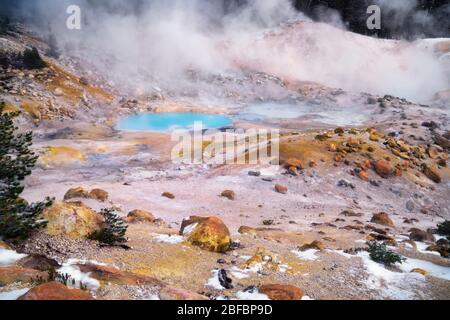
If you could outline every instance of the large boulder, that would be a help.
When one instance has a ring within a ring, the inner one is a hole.
[[[0,286],[3,286],[14,283],[31,283],[48,280],[49,276],[47,272],[40,272],[42,271],[32,269],[12,266],[13,267],[0,267]]]
[[[392,221],[387,213],[381,212],[379,213],[374,214],[371,220],[372,223],[374,223],[391,227],[395,226],[394,225],[393,221]]]
[[[17,300],[95,300],[92,296],[88,291],[84,291],[79,289],[71,289],[58,282],[50,282],[35,287],[31,289]]]
[[[180,234],[185,236],[190,243],[205,250],[224,253],[230,249],[232,243],[229,230],[222,220],[216,217],[206,217],[192,216],[184,220],[183,220],[180,231]]]
[[[74,239],[81,238],[86,238],[90,235],[101,230],[103,226],[104,217],[80,202],[72,202],[68,203],[64,202],[56,202],[50,207],[44,210],[43,214],[43,218],[48,221],[45,231],[50,235],[63,235]]]
[[[258,287],[259,292],[268,296],[272,300],[299,300],[303,297],[304,293],[301,289],[297,287],[292,285],[272,284],[268,284],[266,285],[262,285]]]
[[[128,223],[141,222],[154,222],[155,220],[155,218],[152,213],[142,210],[134,210],[130,212],[129,212],[126,219],[124,220]]]

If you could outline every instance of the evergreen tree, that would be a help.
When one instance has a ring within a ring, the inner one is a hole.
[[[105,244],[112,245],[119,245],[126,242],[128,240],[125,236],[128,227],[120,217],[116,213],[114,209],[110,208],[106,209],[102,209],[100,213],[104,216],[105,219],[104,226],[101,230],[91,235],[91,239],[99,241]]]
[[[19,112],[9,113],[4,112],[5,103],[1,101],[0,106],[0,237],[6,239],[23,239],[28,237],[34,229],[44,226],[45,222],[37,218],[41,212],[53,202],[48,198],[43,202],[29,204],[19,196],[24,190],[23,182],[26,176],[30,175],[38,158],[30,148],[32,144],[32,132],[17,133],[18,128],[13,124],[13,119],[19,115]]]
[[[39,69],[43,68],[47,66],[47,64],[41,57],[38,51],[35,47],[30,48],[32,49],[24,49],[26,50],[22,53],[22,57],[23,66],[28,69]]]

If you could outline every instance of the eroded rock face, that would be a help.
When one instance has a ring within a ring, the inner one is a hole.
[[[10,246],[4,242],[2,241],[0,241],[0,249],[8,249],[9,251],[10,247]]]
[[[229,250],[232,243],[229,230],[222,220],[216,217],[206,217],[192,216],[187,219],[183,220],[182,225],[180,230],[180,234],[185,236],[190,243],[205,250],[223,253]]]
[[[39,281],[47,281],[49,276],[47,272],[40,272],[42,271],[32,269],[12,266],[13,267],[0,267],[0,286],[4,286],[10,284],[18,282],[23,283],[31,283]]]
[[[31,289],[17,300],[95,300],[89,292],[78,289],[71,289],[58,282],[50,282],[35,287]]]
[[[129,212],[125,221],[129,223],[140,222],[154,222],[155,220],[155,218],[152,213],[142,210],[134,210],[130,212]]]
[[[304,296],[303,290],[295,286],[290,285],[276,284],[269,284],[265,285],[262,285],[258,288],[260,293],[267,295],[271,300],[299,300]]]
[[[374,214],[371,220],[372,223],[374,223],[387,226],[394,227],[394,224],[392,220],[390,219],[388,214],[383,212],[378,213]]]
[[[63,235],[74,239],[81,238],[85,238],[97,231],[101,230],[103,223],[103,217],[99,214],[83,204],[82,202],[73,202],[69,203],[63,202],[56,202],[50,207],[44,210],[43,214],[43,218],[48,221],[45,231],[50,235]]]
[[[176,198],[175,197],[172,193],[168,192],[163,192],[162,195],[162,197],[164,197],[172,200]]]

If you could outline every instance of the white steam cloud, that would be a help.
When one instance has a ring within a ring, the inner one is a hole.
[[[237,73],[246,68],[268,72],[290,81],[307,80],[355,91],[365,91],[380,94],[392,94],[418,101],[427,101],[435,92],[450,89],[450,80],[442,61],[433,56],[432,52],[425,51],[412,44],[371,38],[357,35],[323,24],[313,24],[293,8],[290,0],[247,0],[244,5],[230,4],[226,2],[201,0],[129,1],[116,0],[101,2],[89,0],[66,1],[38,0],[22,2],[21,14],[31,19],[46,33],[50,29],[67,55],[81,55],[87,57],[119,84],[143,88],[156,86],[181,88],[189,82],[185,72],[190,69],[214,74],[231,72]],[[68,4],[77,4],[82,8],[83,28],[80,32],[65,29],[65,9]],[[400,20],[415,1],[403,0],[390,1],[376,0],[380,4],[398,14]],[[291,20],[305,21],[292,27],[279,24]]]

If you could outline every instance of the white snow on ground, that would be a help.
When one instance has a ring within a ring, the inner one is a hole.
[[[79,288],[81,284],[86,287],[90,290],[97,290],[100,286],[99,281],[91,277],[90,278],[90,273],[85,273],[80,270],[77,264],[85,264],[87,263],[101,265],[105,265],[94,261],[89,261],[73,259],[69,259],[67,262],[62,265],[63,266],[56,271],[60,274],[66,274],[70,276],[68,286],[73,287]],[[73,285],[72,280],[76,281]]]
[[[0,301],[11,300],[16,300],[21,296],[27,292],[28,292],[29,288],[25,288],[23,289],[18,289],[6,292],[0,292]]]
[[[356,255],[362,259],[367,272],[368,272],[369,276],[366,283],[369,288],[381,291],[384,296],[388,298],[407,300],[415,299],[417,297],[414,291],[414,288],[419,288],[425,285],[425,277],[418,273],[410,273],[408,269],[408,273],[403,273],[391,271],[385,268],[383,265],[373,261],[370,257],[368,252],[360,252]]]
[[[315,254],[320,251],[315,249],[314,249],[310,249],[305,251],[294,250],[290,251],[293,253],[299,258],[303,260],[312,261],[319,259],[319,257]]]
[[[184,238],[183,237],[179,235],[175,235],[159,234],[160,235],[155,235],[154,238],[157,242],[163,243],[174,244],[178,244],[183,242],[184,240]]]
[[[248,292],[244,291],[240,291],[236,293],[236,295],[237,299],[242,300],[270,300],[268,296],[264,294],[261,294],[257,289],[253,289],[255,290]]]
[[[401,270],[405,272],[409,272],[415,268],[419,268],[427,271],[429,275],[446,280],[450,280],[450,266],[446,266],[448,267],[438,265],[431,262],[417,259],[408,258],[405,262],[398,266]]]
[[[242,279],[250,277],[249,276],[245,270],[242,270],[235,266],[234,266],[230,269],[230,273],[234,278],[238,279]]]
[[[24,254],[20,254],[15,251],[6,249],[0,249],[0,266],[7,266],[15,264],[17,261],[25,257],[27,256]]]
[[[418,251],[425,254],[430,254],[440,256],[440,253],[436,251],[427,251],[426,248],[427,248],[431,245],[423,242],[417,242],[416,240],[417,251]]]
[[[208,281],[206,285],[207,286],[213,287],[214,289],[221,290],[225,289],[220,283],[218,278],[218,274],[219,270],[212,270],[213,275]]]
[[[316,300],[306,295],[304,295],[301,300]]]

